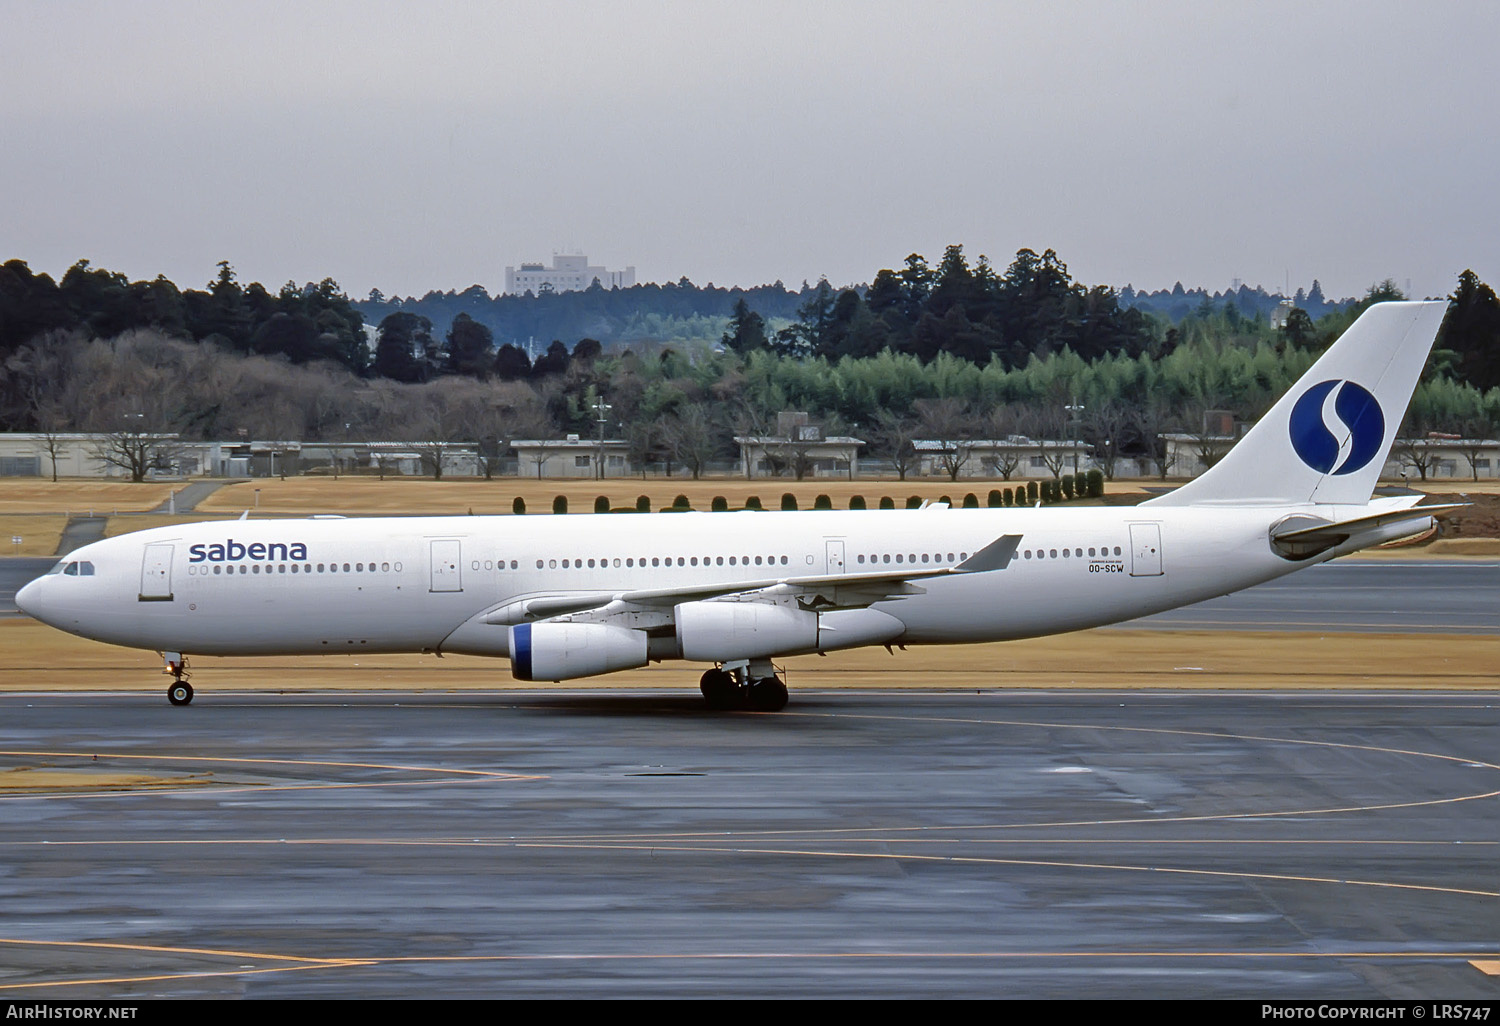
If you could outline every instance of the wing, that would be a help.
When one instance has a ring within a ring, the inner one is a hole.
[[[582,614],[601,614],[590,619],[619,617],[636,621],[632,626],[649,627],[671,623],[671,611],[679,603],[716,600],[784,602],[792,600],[806,610],[853,609],[924,592],[915,582],[950,576],[1004,570],[1013,559],[1022,538],[1020,534],[1000,536],[955,566],[920,570],[914,567],[897,570],[848,574],[798,576],[619,592],[595,592],[536,596],[509,602],[485,614],[484,622],[494,625],[508,625]]]

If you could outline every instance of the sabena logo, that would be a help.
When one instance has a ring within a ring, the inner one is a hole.
[[[239,543],[230,538],[221,543],[199,544],[189,546],[190,563],[211,562],[229,562],[247,559],[259,561],[306,561],[308,549],[304,543],[255,542],[247,544]]]
[[[1350,380],[1327,380],[1311,387],[1294,403],[1289,422],[1290,441],[1299,458],[1311,468],[1320,472],[1341,475],[1353,473],[1365,467],[1380,451],[1385,432],[1385,421],[1378,402],[1366,388]]]

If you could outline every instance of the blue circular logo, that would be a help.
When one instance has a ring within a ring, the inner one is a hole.
[[[1341,475],[1353,473],[1366,466],[1378,453],[1384,440],[1385,422],[1378,402],[1368,390],[1351,380],[1327,380],[1311,387],[1297,400],[1290,415],[1289,432],[1292,445],[1297,454],[1309,467],[1320,472]],[[1341,435],[1348,435],[1348,452],[1340,463]],[[1327,420],[1330,411],[1339,423],[1331,425]],[[1337,388],[1329,411],[1328,399]]]

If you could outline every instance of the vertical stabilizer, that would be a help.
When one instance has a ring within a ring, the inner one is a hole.
[[[1380,303],[1369,307],[1247,434],[1211,469],[1182,487],[1149,503],[1156,506],[1311,503],[1364,504],[1369,500],[1447,308],[1445,301]]]

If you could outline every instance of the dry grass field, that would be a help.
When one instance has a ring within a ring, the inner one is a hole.
[[[68,520],[66,516],[43,514],[13,514],[0,511],[0,556],[6,557],[19,556],[39,557],[54,554]],[[23,540],[18,546],[11,541],[17,536]]]
[[[902,507],[910,495],[934,501],[947,494],[957,506],[970,491],[983,503],[996,482],[932,480],[810,480],[802,482],[785,479],[747,481],[742,478],[672,479],[613,478],[603,481],[538,480],[506,477],[489,481],[466,479],[435,481],[423,478],[339,478],[308,477],[264,480],[223,487],[198,506],[201,512],[239,513],[243,511],[290,514],[331,513],[350,515],[415,514],[510,514],[515,497],[523,499],[528,513],[551,513],[554,496],[566,496],[570,513],[592,513],[596,496],[605,495],[613,507],[633,507],[639,494],[649,496],[653,510],[667,507],[679,494],[686,495],[694,508],[708,510],[715,496],[724,496],[732,508],[742,506],[755,495],[766,509],[778,509],[784,492],[796,495],[800,509],[811,509],[819,494],[827,494],[836,508],[847,508],[850,497],[861,494],[872,509],[886,495]],[[1119,485],[1121,490],[1137,491],[1137,484]]]
[[[1005,643],[887,651],[879,648],[785,660],[791,689],[847,688],[958,689],[1087,688],[1495,688],[1494,666],[1500,665],[1500,636],[1325,634],[1261,632],[1136,631],[1101,629],[1054,637]],[[425,690],[444,691],[547,688],[512,680],[506,660],[460,656],[368,655],[266,658],[194,657],[191,663],[194,684],[203,691]],[[27,619],[0,620],[0,691],[86,690],[164,692],[167,682],[157,655],[74,638]],[[676,689],[695,694],[702,665],[673,663],[552,686],[561,689]]]
[[[990,489],[1007,484],[988,480],[951,482],[945,479],[879,480],[747,480],[727,477],[703,479],[613,478],[602,482],[498,478],[494,480],[344,477],[269,479],[225,485],[202,502],[194,513],[175,516],[142,513],[163,503],[182,483],[142,483],[70,479],[54,482],[29,478],[0,478],[0,555],[51,555],[56,549],[67,515],[108,515],[106,537],[175,523],[234,518],[247,510],[257,517],[293,517],[324,513],[351,515],[425,515],[510,514],[514,498],[521,497],[529,514],[551,514],[554,496],[566,495],[570,514],[592,513],[596,496],[605,495],[614,507],[634,507],[638,495],[647,495],[654,510],[669,505],[678,494],[686,495],[695,509],[708,510],[717,495],[739,508],[755,495],[766,509],[779,509],[783,492],[795,495],[799,509],[811,509],[819,495],[827,494],[835,508],[847,508],[851,497],[861,495],[872,509],[887,495],[901,508],[910,496],[936,501],[947,495],[957,506],[970,491],[984,504]],[[1454,493],[1463,483],[1445,482],[1427,489],[1446,498],[1473,500],[1476,508],[1458,514],[1462,537],[1442,539],[1413,551],[1462,557],[1492,557],[1500,553],[1500,483],[1470,484],[1464,493]],[[1135,502],[1162,484],[1154,479],[1108,482],[1105,502],[1116,504]],[[24,538],[20,546],[5,547],[12,535]]]
[[[53,513],[73,516],[110,515],[117,512],[138,512],[152,509],[167,501],[171,492],[182,487],[182,483],[143,482],[138,484],[125,481],[65,478],[55,482],[42,478],[0,478],[0,513]]]

